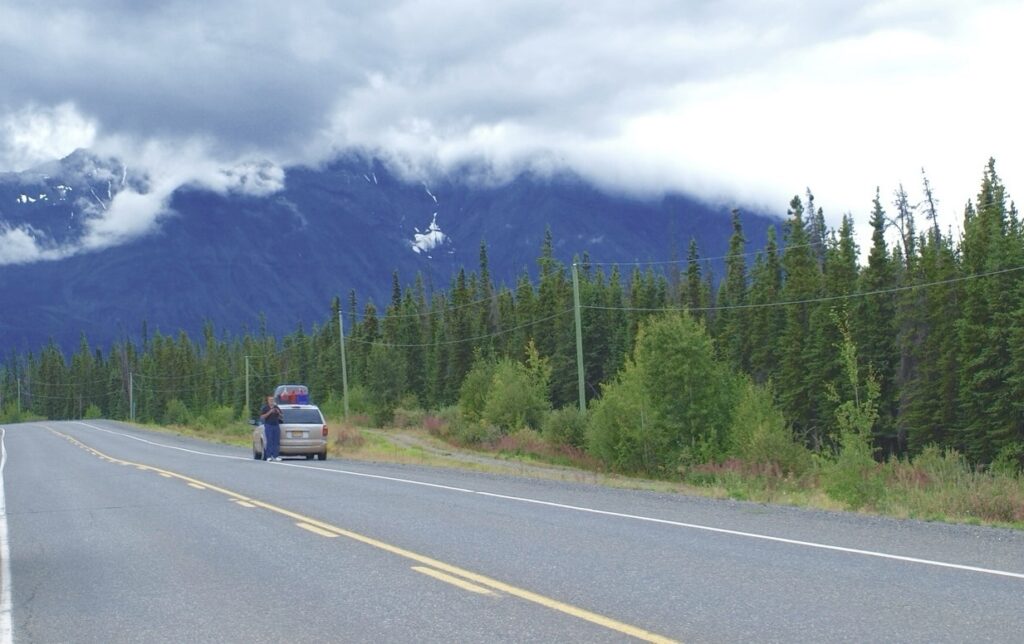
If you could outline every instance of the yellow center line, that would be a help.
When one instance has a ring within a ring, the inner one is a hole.
[[[304,522],[297,522],[296,525],[301,528],[324,537],[331,538],[336,538],[339,536],[334,533]]]
[[[305,529],[315,528],[347,538],[416,562],[428,567],[525,600],[644,641],[662,644],[671,644],[675,640],[560,601],[470,571],[387,543],[244,495],[176,472],[112,457],[96,450],[65,434],[46,428],[55,434],[85,448],[97,456],[111,458],[112,462],[134,466],[163,474],[223,494],[236,501],[245,502],[292,519],[298,523],[306,524]]]
[[[237,505],[248,508],[255,508],[256,506],[252,504],[245,501],[235,500],[233,500]]]
[[[195,483],[190,482],[188,485],[196,489],[203,490],[207,489],[206,486]]]
[[[416,571],[434,578],[451,584],[468,591],[491,596],[495,596],[495,593],[490,590],[476,585],[469,582],[433,569],[422,566],[413,566],[412,569]]]

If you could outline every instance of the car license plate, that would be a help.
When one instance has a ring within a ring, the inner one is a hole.
[[[306,436],[306,432],[300,431],[293,431],[288,433],[290,438],[305,438]]]

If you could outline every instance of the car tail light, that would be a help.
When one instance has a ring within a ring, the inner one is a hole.
[[[322,428],[322,436],[327,438],[328,434],[328,427],[325,423]]]

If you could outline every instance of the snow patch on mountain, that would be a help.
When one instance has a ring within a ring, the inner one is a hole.
[[[208,187],[255,197],[265,197],[280,191],[284,188],[285,180],[285,173],[283,168],[267,160],[254,160],[241,162],[220,171],[221,180],[210,181]]]
[[[423,186],[425,191],[427,195],[432,198],[435,204],[437,204],[438,200],[436,196],[432,193],[426,184],[424,182]]]
[[[437,222],[437,213],[434,212],[432,221],[426,231],[421,233],[418,228],[414,228],[415,232],[413,240],[409,243],[412,250],[418,254],[426,254],[431,257],[430,252],[449,241],[448,237],[441,229]]]

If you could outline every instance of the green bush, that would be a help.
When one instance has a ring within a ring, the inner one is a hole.
[[[405,378],[404,358],[397,348],[376,341],[371,347],[367,358],[366,376],[369,411],[373,424],[379,427],[389,424],[393,418],[394,412],[403,393]]]
[[[504,358],[495,367],[483,412],[483,421],[498,428],[504,435],[524,428],[539,429],[545,415],[550,408],[545,383],[535,379],[528,366]]]
[[[83,419],[98,419],[102,417],[102,413],[100,409],[95,403],[88,405],[83,415]]]
[[[653,425],[650,413],[650,403],[633,366],[630,362],[619,379],[604,387],[603,395],[594,405],[589,417],[586,434],[586,444],[588,451],[614,470],[635,472],[640,471],[653,472],[665,467],[664,437]]]
[[[176,398],[168,401],[162,419],[162,423],[166,425],[178,425],[182,426],[190,424],[191,420],[191,414],[183,402]]]
[[[17,402],[8,403],[0,413],[0,422],[14,424],[12,423],[30,422],[46,420],[46,417],[35,413],[27,409],[18,409]]]
[[[569,406],[553,411],[546,415],[541,427],[542,434],[550,443],[558,445],[568,445],[574,447],[583,447],[585,442],[586,424],[586,417],[582,415],[577,406]]]
[[[350,415],[363,414],[368,414],[370,407],[369,396],[367,388],[362,385],[353,385],[349,387],[348,395]],[[317,403],[323,413],[326,417],[340,419],[344,417],[344,395],[332,393],[326,400]]]
[[[852,509],[878,506],[885,494],[885,474],[883,466],[874,460],[870,437],[853,432],[845,432],[841,439],[841,447],[835,461],[825,468],[823,481],[825,491],[830,497],[847,505]]]
[[[811,466],[811,453],[802,445],[797,443],[779,408],[775,404],[770,389],[747,380],[742,387],[729,430],[729,452],[745,463],[758,466],[771,465],[777,466],[782,473],[800,475]]]
[[[912,461],[913,466],[924,474],[926,478],[924,482],[925,486],[960,485],[972,474],[964,455],[953,449],[944,450],[934,444],[929,444]]]
[[[716,459],[724,453],[739,381],[735,375],[715,359],[712,344],[703,327],[687,314],[673,313],[651,319],[639,329],[633,356],[615,381],[604,387],[602,397],[594,406],[587,432],[587,445],[593,454],[615,469],[656,473],[674,472],[677,464]]]
[[[1013,442],[1004,446],[997,454],[990,465],[989,470],[994,474],[1002,475],[1012,477],[1018,476],[1024,468],[1024,443],[1018,442]]]
[[[200,415],[196,419],[194,424],[200,428],[206,430],[222,430],[238,422],[234,410],[231,406],[218,406],[206,410]]]
[[[25,415],[22,411],[17,408],[15,403],[11,403],[4,406],[2,410],[0,410],[0,422],[13,424],[16,423],[23,422]]]
[[[454,428],[460,421],[460,411],[457,405],[450,405],[439,410],[435,413],[425,415],[423,423],[423,427],[430,435],[445,439],[453,436]]]
[[[468,445],[475,445],[488,444],[492,443],[501,436],[501,432],[495,427],[487,424],[481,421],[473,421],[465,419],[460,413],[449,427],[450,435],[457,443]]]
[[[478,359],[464,379],[460,389],[459,403],[459,412],[463,419],[470,422],[481,422],[491,388],[496,365],[492,360]]]
[[[725,439],[731,420],[739,381],[727,368],[716,360],[712,343],[703,326],[687,314],[667,314],[644,325],[638,335],[635,350],[635,359],[644,386],[650,397],[653,412],[671,438],[668,444],[695,449],[703,443],[705,451],[712,455],[724,452]]]
[[[400,404],[393,412],[392,422],[392,426],[398,428],[417,428],[422,426],[427,414],[424,410],[414,407],[408,407],[404,404]]]

